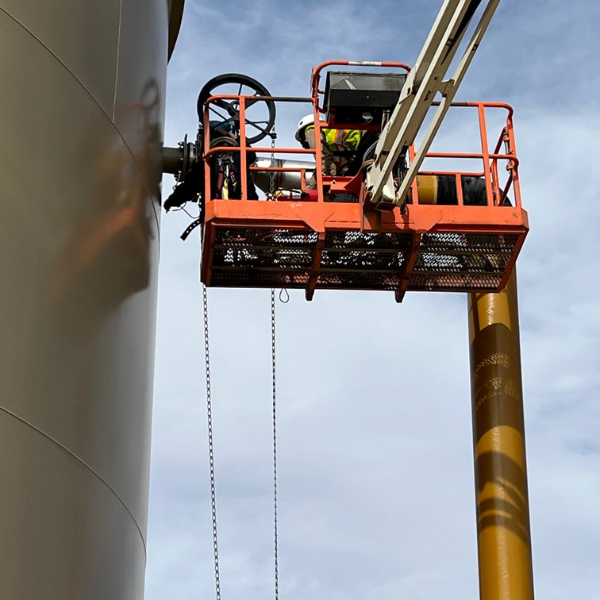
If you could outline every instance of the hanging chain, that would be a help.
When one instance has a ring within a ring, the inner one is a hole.
[[[278,513],[277,490],[277,456],[276,401],[276,329],[275,290],[271,289],[271,332],[272,354],[272,400],[273,422],[273,453],[274,513],[274,559],[275,581],[275,600],[279,599],[279,583],[278,560]]]
[[[210,483],[211,503],[214,565],[216,600],[221,600],[219,559],[218,554],[217,517],[213,435],[210,363],[208,315],[207,288],[203,286],[204,339],[205,345],[205,361],[208,433],[209,449]],[[274,512],[274,561],[275,583],[275,600],[279,599],[278,533],[277,467],[277,450],[276,373],[276,294],[274,289],[271,289],[271,346],[272,368],[273,446],[273,490]]]
[[[204,337],[205,353],[206,389],[209,454],[210,482],[211,505],[212,517],[212,525],[214,564],[216,600],[221,600],[220,579],[217,533],[216,495],[213,440],[212,408],[211,387],[210,366],[209,343],[208,311],[207,300],[207,288],[203,286]]]
[[[271,140],[271,155],[270,166],[273,168],[275,165],[275,155],[274,150],[275,146],[275,142],[277,135],[274,128],[270,134]],[[269,200],[275,200],[275,194],[274,196],[275,188],[275,181],[276,175],[275,171],[270,171],[270,181]]]

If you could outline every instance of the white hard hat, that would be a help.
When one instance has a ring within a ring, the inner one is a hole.
[[[306,127],[314,123],[314,112],[303,117],[300,121],[298,125],[295,137],[298,142],[301,142],[301,138],[300,134]]]

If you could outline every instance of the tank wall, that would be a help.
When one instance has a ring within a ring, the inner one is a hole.
[[[143,597],[159,230],[160,174],[168,36],[169,1],[165,0],[0,0],[0,206],[0,511],[0,598],[63,600],[139,600]]]

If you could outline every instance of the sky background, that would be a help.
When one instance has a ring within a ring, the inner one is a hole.
[[[409,293],[400,306],[389,292],[317,292],[310,304],[299,291],[277,309],[280,597],[284,600],[475,600],[478,593],[466,296],[455,294]],[[532,224],[518,267],[532,533],[536,598],[600,600],[600,326],[598,260],[600,255],[599,80],[600,3],[585,0],[533,2],[503,1],[456,99],[506,101],[514,106],[523,202]],[[220,73],[241,72],[260,80],[274,95],[308,95],[310,68],[330,58],[415,62],[442,0],[397,1],[187,0],[181,34],[169,68],[166,146],[196,133],[196,94],[207,80]],[[147,600],[213,598],[214,594],[198,240],[194,235],[184,244],[178,237],[190,220],[184,213],[168,213],[162,225],[147,579]],[[272,464],[269,290],[209,290],[218,516],[223,600],[256,600],[273,597]],[[277,113],[280,144],[292,146],[296,122],[307,111],[299,107]],[[441,141],[462,138],[456,124],[447,124]],[[166,175],[162,191],[168,195],[174,179]]]

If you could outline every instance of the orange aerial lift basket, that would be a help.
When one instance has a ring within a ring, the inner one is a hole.
[[[456,164],[457,159],[477,166],[470,170],[423,170],[414,181],[406,203],[391,210],[377,210],[370,204],[363,178],[370,161],[367,153],[357,172],[329,176],[313,166],[274,157],[307,154],[320,166],[323,160],[321,143],[314,148],[285,147],[248,146],[246,110],[260,102],[279,103],[302,102],[312,107],[315,119],[315,139],[320,141],[323,129],[361,130],[363,139],[376,139],[397,100],[409,67],[400,63],[367,63],[371,66],[400,70],[392,73],[328,70],[325,90],[320,89],[321,72],[334,65],[352,66],[360,63],[330,61],[313,69],[311,98],[293,98],[252,95],[214,95],[204,101],[205,220],[203,225],[201,279],[207,286],[249,288],[303,288],[309,301],[317,289],[374,290],[394,291],[397,302],[409,291],[498,292],[505,286],[528,231],[527,213],[522,208],[511,106],[502,103],[472,102],[453,103],[451,110],[471,111],[479,129],[479,152],[428,153],[427,159]],[[224,153],[239,156],[240,172],[271,181],[265,199],[249,199],[249,178],[241,176],[239,199],[231,199],[219,188],[216,158]],[[209,116],[210,106],[234,104],[239,114],[239,145],[211,145]],[[493,138],[488,138],[486,119],[490,111],[503,111],[502,126]],[[395,172],[397,181],[415,152],[410,146]],[[280,185],[296,177],[295,188]],[[264,159],[253,162],[254,155]]]

